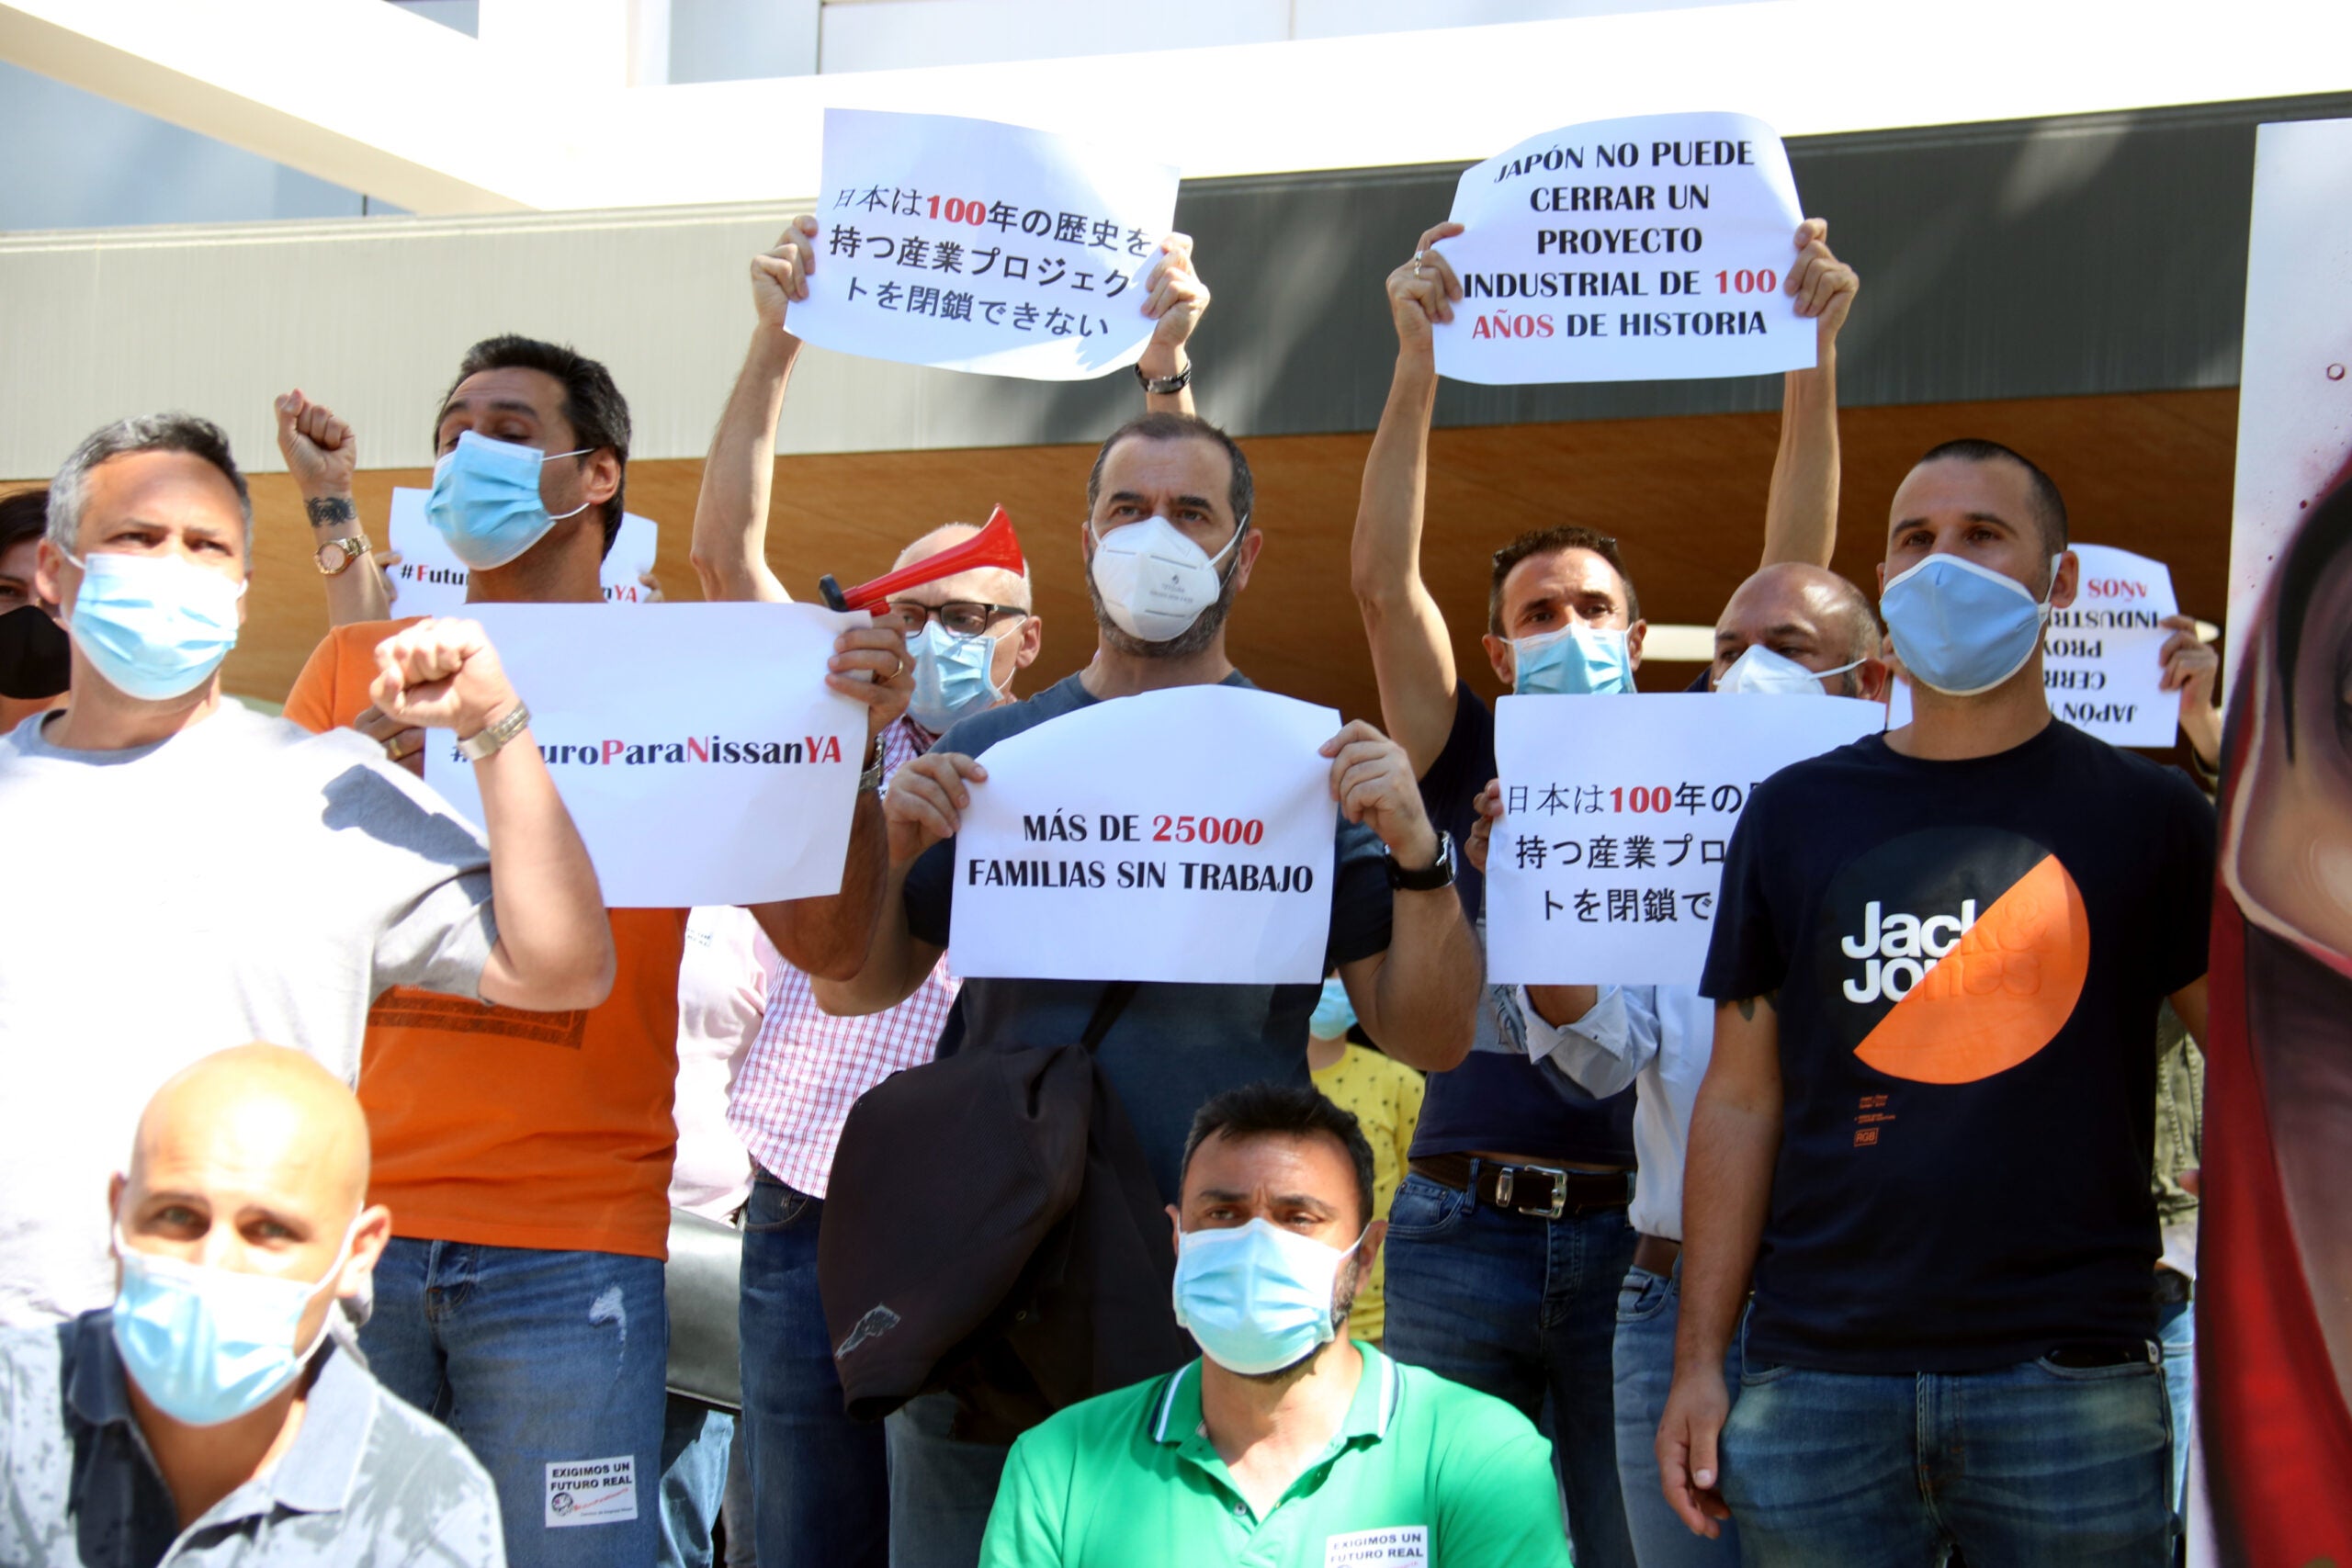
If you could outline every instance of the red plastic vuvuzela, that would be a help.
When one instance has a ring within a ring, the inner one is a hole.
[[[840,611],[877,608],[896,593],[976,569],[996,566],[1018,574],[1025,572],[1025,561],[1006,512],[998,504],[980,531],[967,542],[843,592],[831,574],[820,578],[820,589],[829,607]]]

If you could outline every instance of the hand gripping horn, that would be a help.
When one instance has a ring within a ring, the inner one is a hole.
[[[894,594],[975,569],[999,567],[1017,574],[1025,573],[1025,561],[1007,513],[1001,505],[994,507],[986,525],[969,540],[844,592],[831,574],[820,579],[820,589],[827,604],[836,611],[879,608]]]

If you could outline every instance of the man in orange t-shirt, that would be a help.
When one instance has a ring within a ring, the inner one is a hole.
[[[664,1284],[679,978],[686,909],[609,910],[618,964],[610,998],[587,1011],[534,1015],[397,987],[379,998],[370,1013],[358,1090],[376,1149],[372,1201],[393,1207],[396,1234],[377,1270],[376,1303],[361,1343],[385,1386],[452,1426],[497,1483],[510,1563],[642,1567],[655,1560],[667,1359]],[[475,344],[439,414],[432,518],[469,569],[471,602],[599,602],[598,570],[621,522],[629,419],[605,367],[566,348],[510,335]],[[389,756],[421,770],[422,732],[401,727],[368,703],[376,646],[410,621],[340,626],[316,649],[289,694],[285,716],[316,731],[347,725],[382,742]],[[881,873],[879,814],[872,790],[861,792],[841,895],[760,907],[752,911],[784,956],[820,974],[856,967],[833,929],[872,922]],[[904,709],[909,685],[899,637],[878,627],[842,634],[828,683],[870,703],[876,731]]]

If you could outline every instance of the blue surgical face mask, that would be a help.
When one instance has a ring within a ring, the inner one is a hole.
[[[1342,981],[1334,976],[1324,981],[1318,1000],[1310,1019],[1310,1034],[1317,1038],[1329,1039],[1342,1038],[1358,1019]]]
[[[94,552],[85,558],[66,557],[85,573],[67,625],[74,640],[103,679],[130,696],[150,702],[180,697],[209,680],[236,642],[239,631],[238,608],[246,582],[197,565],[178,556]]]
[[[1189,1330],[1208,1358],[1231,1371],[1253,1376],[1279,1371],[1295,1364],[1335,1337],[1340,1317],[1333,1296],[1337,1271],[1363,1241],[1339,1251],[1259,1218],[1238,1227],[1194,1230],[1183,1234],[1175,1273],[1173,1297],[1177,1322]]]
[[[469,570],[495,569],[514,560],[548,534],[555,523],[586,511],[588,502],[554,517],[547,513],[540,493],[541,464],[557,457],[576,457],[593,448],[548,455],[526,446],[492,440],[469,431],[459,434],[453,450],[438,459],[424,513]]]
[[[314,1281],[279,1279],[198,1265],[129,1248],[118,1225],[114,1237],[122,1277],[112,1313],[112,1335],[129,1377],[163,1413],[189,1426],[217,1426],[258,1408],[296,1377],[326,1334],[326,1322],[308,1347],[298,1349],[294,1342],[301,1316],[314,1297],[334,1281],[347,1256],[359,1222],[356,1215],[325,1276]]]
[[[1865,660],[1856,660],[1830,670],[1816,671],[1760,644],[1751,644],[1725,671],[1713,688],[1717,694],[1825,694],[1822,680],[1857,669]]]
[[[956,719],[992,705],[1003,695],[992,680],[991,668],[998,644],[989,635],[959,637],[947,631],[935,619],[906,642],[913,666],[913,693],[907,711],[915,723],[934,736],[944,733]]]
[[[1511,640],[1514,656],[1514,692],[1522,694],[1623,694],[1634,690],[1627,633],[1620,629],[1597,629],[1576,623],[1559,631]]]
[[[1955,555],[1937,552],[1886,582],[1880,609],[1902,664],[1914,679],[1946,696],[1972,696],[1993,689],[2009,680],[2034,655],[2052,608],[2047,594],[2039,601],[2016,580]],[[2053,590],[2060,557],[2052,557],[2051,577]]]

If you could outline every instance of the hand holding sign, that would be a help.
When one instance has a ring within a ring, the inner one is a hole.
[[[2164,672],[2158,690],[2180,692],[2179,728],[2191,749],[2209,769],[2217,765],[2220,754],[2222,714],[2215,696],[2220,671],[2220,656],[2217,648],[2199,639],[2196,619],[2184,614],[2161,617],[2157,626],[2171,634],[2160,650]]]
[[[785,331],[790,304],[808,298],[808,279],[816,265],[815,248],[820,227],[814,216],[804,214],[792,219],[775,247],[752,260],[750,270],[755,310],[761,323],[775,331]]]
[[[1405,749],[1367,722],[1352,721],[1321,746],[1318,754],[1332,758],[1331,792],[1345,819],[1372,828],[1400,865],[1416,870],[1433,864],[1438,852],[1437,833],[1430,822]]]

